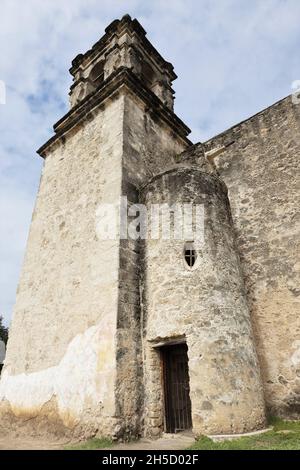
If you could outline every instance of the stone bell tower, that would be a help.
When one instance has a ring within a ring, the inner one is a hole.
[[[131,202],[137,201],[139,190],[152,176],[166,168],[175,157],[190,145],[188,138],[189,130],[173,111],[174,93],[171,84],[176,77],[172,65],[164,60],[146,38],[146,34],[139,22],[126,15],[120,20],[115,20],[106,28],[105,35],[88,51],[75,57],[70,71],[74,78],[70,93],[71,110],[54,126],[54,136],[37,151],[44,160],[41,182],[33,215],[27,248],[16,300],[5,365],[0,384],[0,416],[36,425],[43,422],[61,431],[81,435],[101,434],[119,436],[140,434],[143,409],[143,373],[141,355],[139,272],[140,267],[138,246],[132,240],[102,240],[96,232],[98,205],[110,203],[118,206],[122,194]]]
[[[125,15],[121,21],[116,20],[109,25],[105,31],[106,34],[84,55],[80,54],[73,60],[70,72],[74,78],[74,83],[71,88],[70,95],[70,102],[72,107],[79,103],[87,96],[103,85],[103,83],[117,71],[123,68],[131,70],[137,78],[141,80],[148,90],[152,91],[169,109],[173,110],[174,100],[174,92],[172,88],[172,83],[177,77],[174,72],[172,64],[165,61],[157,52],[146,38],[146,32],[137,20],[132,21],[129,15]]]

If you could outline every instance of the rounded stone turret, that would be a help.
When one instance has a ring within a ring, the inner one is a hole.
[[[156,371],[159,367],[159,347],[180,342],[187,344],[192,426],[195,434],[243,433],[261,428],[265,422],[264,402],[257,357],[252,332],[251,323],[239,258],[236,247],[226,186],[211,167],[200,154],[201,165],[178,166],[154,177],[142,190],[141,200],[146,205],[148,214],[154,214],[153,205],[163,204],[171,207],[171,238],[151,235],[151,226],[157,227],[157,222],[148,218],[148,236],[144,244],[144,277],[143,286],[145,363],[146,377],[146,416],[157,416],[156,420],[148,419],[148,426],[153,426],[153,434],[157,434],[158,428],[163,426],[165,412],[159,403],[163,391],[160,387],[161,374]],[[193,219],[193,233],[186,233],[179,237],[178,222],[181,214],[176,213],[180,207],[184,213],[192,203],[193,214],[198,213],[198,220]],[[172,237],[174,226],[178,237]],[[184,165],[189,160],[183,159]]]

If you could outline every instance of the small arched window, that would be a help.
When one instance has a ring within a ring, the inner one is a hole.
[[[184,258],[187,265],[191,268],[194,266],[197,258],[197,255],[193,242],[188,242],[185,244],[184,251]]]

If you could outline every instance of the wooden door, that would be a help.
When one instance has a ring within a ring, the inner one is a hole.
[[[191,404],[189,392],[189,380],[188,367],[187,344],[179,344],[161,348],[163,363],[164,391],[165,413],[165,430],[169,433],[175,433],[192,428],[191,409]]]

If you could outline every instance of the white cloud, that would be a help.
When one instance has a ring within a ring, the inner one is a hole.
[[[97,41],[110,21],[127,13],[138,18],[148,32],[148,37],[167,60],[172,62],[179,77],[174,85],[177,92],[176,111],[193,130],[193,140],[204,140],[247,117],[291,92],[291,83],[300,77],[299,30],[300,10],[299,0],[201,0],[153,0],[149,2],[142,0],[115,1],[101,0],[2,0],[0,8],[0,40],[2,47],[0,58],[0,79],[5,81],[7,89],[7,105],[0,105],[0,213],[1,221],[0,244],[0,311],[8,321],[15,295],[15,291],[40,173],[42,161],[35,154],[35,150],[50,136],[53,123],[64,114],[68,107],[68,91],[71,81],[68,71],[71,61],[78,53],[86,51]]]

